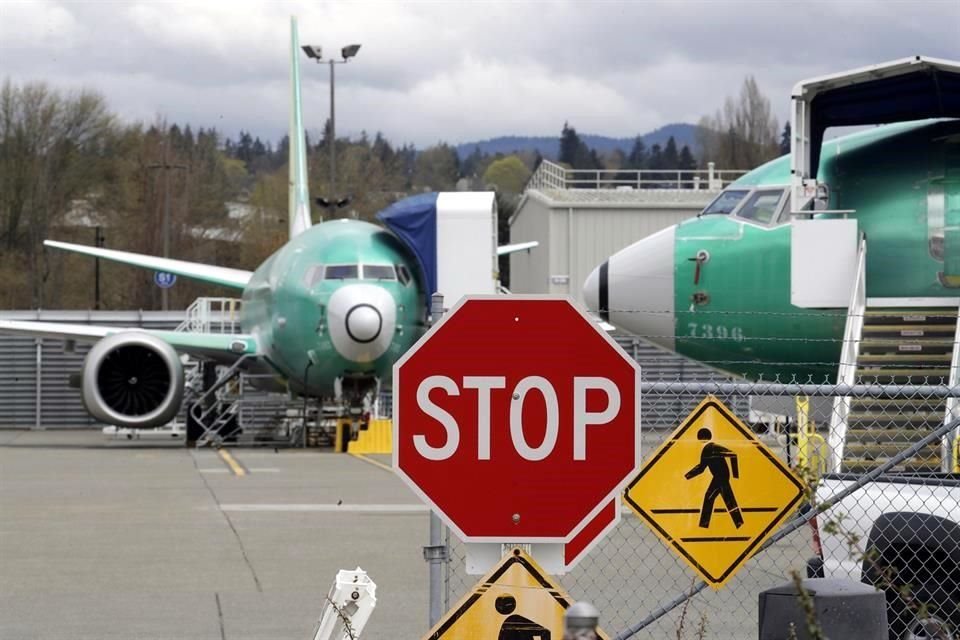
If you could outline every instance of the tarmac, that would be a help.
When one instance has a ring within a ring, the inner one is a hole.
[[[230,450],[246,473],[238,476],[215,450],[190,451],[181,444],[106,442],[102,434],[90,431],[0,431],[0,637],[4,640],[62,639],[309,640],[337,570],[363,567],[377,583],[378,604],[363,636],[364,640],[418,638],[427,628],[427,568],[420,549],[428,540],[428,514],[417,499],[389,469],[349,455],[297,450]]]
[[[428,510],[391,470],[389,456],[357,457],[314,450],[230,449],[227,457],[211,449],[191,450],[178,443],[108,441],[97,431],[0,431],[0,640],[69,639],[310,640],[337,570],[363,567],[377,584],[377,606],[362,636],[363,640],[402,640],[422,637],[428,626],[428,580],[421,548],[428,542]],[[573,597],[591,600],[601,608],[604,629],[612,633],[632,624],[694,584],[692,572],[635,517],[627,513],[611,534],[570,574],[559,579]],[[678,608],[635,638],[674,638],[684,626],[692,635],[702,621],[708,638],[756,639],[757,593],[785,581],[790,568],[801,571],[812,547],[806,527],[748,563],[731,588],[700,594],[689,608]],[[463,545],[454,540],[449,575],[451,605],[479,579],[463,572]],[[659,438],[645,437],[646,453]]]

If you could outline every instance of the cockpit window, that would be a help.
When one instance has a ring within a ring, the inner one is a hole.
[[[355,264],[348,265],[326,265],[324,272],[324,280],[332,280],[355,279],[359,278],[359,266]]]
[[[720,194],[700,215],[712,215],[719,214],[726,215],[733,211],[740,202],[750,192],[747,190],[727,190]]]
[[[397,279],[393,265],[381,265],[363,264],[363,279],[368,280],[390,280],[392,281]]]
[[[399,281],[405,286],[411,282],[412,278],[411,274],[407,267],[400,263],[397,267],[397,272]]]
[[[304,282],[306,286],[311,287],[321,280],[323,276],[324,267],[321,265],[316,265],[308,268],[304,277]]]
[[[782,188],[775,190],[758,190],[751,195],[736,212],[735,216],[741,218],[763,224],[768,224],[772,222],[778,211],[780,202],[785,192]]]

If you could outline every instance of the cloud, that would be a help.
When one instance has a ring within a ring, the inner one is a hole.
[[[720,106],[725,96],[736,93],[745,74],[754,74],[782,121],[788,112],[789,90],[798,79],[915,54],[950,57],[960,34],[960,4],[954,1],[742,2],[480,2],[458,3],[396,2],[145,2],[110,3],[48,2],[3,2],[0,7],[0,72],[19,82],[44,81],[61,88],[92,87],[104,93],[113,109],[125,119],[151,121],[158,115],[197,126],[214,126],[231,136],[242,128],[269,139],[278,139],[286,130],[288,101],[289,14],[299,15],[301,42],[321,45],[328,54],[353,41],[363,44],[357,59],[336,68],[337,123],[340,134],[382,131],[392,140],[426,145],[441,140],[456,142],[505,134],[555,135],[567,120],[583,132],[630,136],[675,121],[693,121]],[[319,131],[328,114],[328,68],[302,62],[307,126]]]

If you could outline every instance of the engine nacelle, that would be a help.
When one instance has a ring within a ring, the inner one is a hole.
[[[170,422],[180,409],[184,392],[184,376],[182,364],[176,351],[166,342],[145,332],[128,331],[106,337],[96,343],[86,357],[82,374],[81,391],[84,407],[94,418],[108,424],[130,428],[148,428],[161,426]]]

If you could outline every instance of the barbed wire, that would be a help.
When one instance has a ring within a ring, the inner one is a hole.
[[[834,319],[845,319],[849,317],[914,317],[921,316],[932,317],[955,318],[957,314],[955,308],[951,306],[930,308],[920,307],[915,308],[889,309],[874,308],[872,313],[868,311],[861,314],[852,314],[845,311],[830,312],[824,311],[774,311],[754,309],[710,309],[706,308],[688,309],[681,308],[660,310],[621,308],[593,309],[587,308],[588,312],[598,314],[623,313],[632,314],[671,315],[687,314],[740,315],[801,318],[822,317]]]

